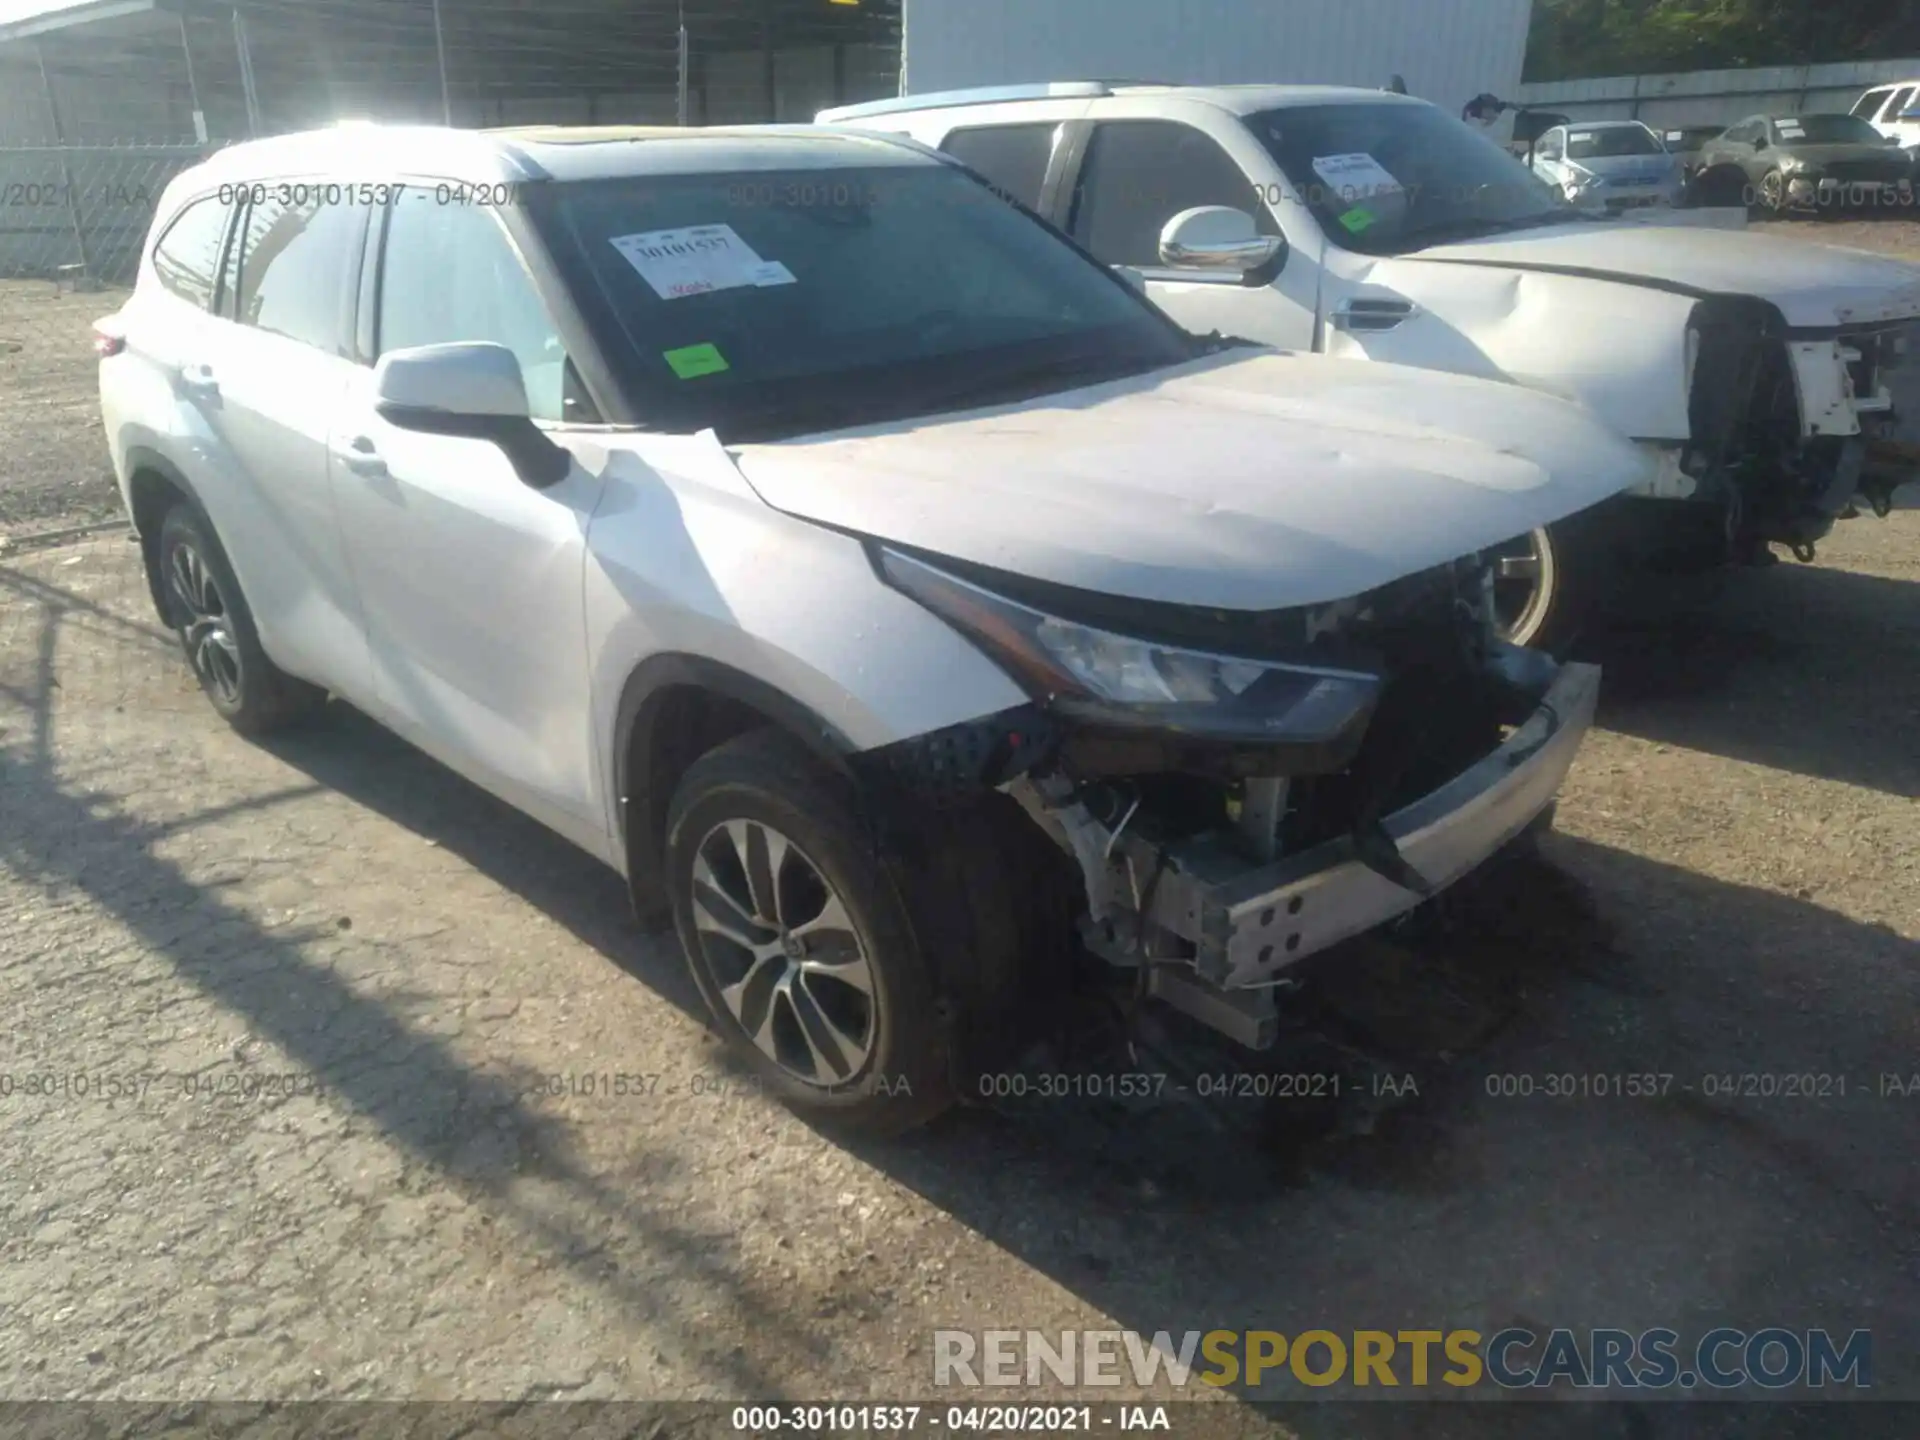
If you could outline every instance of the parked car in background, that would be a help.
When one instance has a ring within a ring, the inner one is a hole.
[[[473,132],[367,126],[236,145],[176,179],[161,197],[133,296],[99,327],[104,428],[155,601],[217,711],[249,734],[288,724],[333,692],[625,874],[642,910],[670,912],[714,1024],[738,1059],[802,1112],[876,1130],[922,1121],[1038,1024],[1067,979],[1074,922],[1132,999],[1169,1004],[1255,1049],[1275,1040],[1274,985],[1304,958],[1408,911],[1542,824],[1593,715],[1599,676],[1496,637],[1492,546],[1600,503],[1643,474],[1643,458],[1576,402],[1476,379],[1200,340],[957,163],[900,139],[807,128]]]
[[[1493,141],[1428,103],[1369,90],[1255,85],[1202,88],[1066,83],[930,95],[825,112],[825,122],[901,131],[960,158],[1107,263],[1128,270],[1160,306],[1192,332],[1239,335],[1271,345],[1495,377],[1584,400],[1650,457],[1654,478],[1589,516],[1517,541],[1505,560],[1500,600],[1511,634],[1534,644],[1561,645],[1623,573],[1771,560],[1770,541],[1794,547],[1804,558],[1856,500],[1879,509],[1915,468],[1891,442],[1887,369],[1904,362],[1920,313],[1920,266],[1771,236],[1593,216],[1576,208]]]
[[[1725,127],[1716,125],[1667,127],[1658,132],[1663,145],[1679,162],[1683,178],[1690,181],[1698,170],[1701,151],[1704,146],[1724,133]]]
[[[1713,188],[1716,174],[1729,178],[1739,175],[1751,203],[1779,213],[1793,210],[1892,207],[1911,194],[1913,163],[1897,142],[1855,115],[1816,114],[1783,116],[1752,116],[1732,126],[1702,149],[1699,174],[1702,188]]]
[[[1685,186],[1681,162],[1668,152],[1657,135],[1640,121],[1575,122],[1546,131],[1533,146],[1532,169],[1571,203],[1616,212],[1628,208],[1678,204]]]
[[[1880,133],[1894,140],[1909,151],[1920,145],[1920,80],[1910,80],[1877,87],[1864,93],[1851,109],[1852,115],[1869,123]]]

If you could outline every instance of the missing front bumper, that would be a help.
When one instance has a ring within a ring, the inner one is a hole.
[[[1385,818],[1384,828],[1402,858],[1426,885],[1424,894],[1395,882],[1346,837],[1262,866],[1245,861],[1227,837],[1213,835],[1162,846],[1135,836],[1122,824],[1116,833],[1075,808],[1054,803],[1030,780],[1009,787],[1015,798],[1079,860],[1088,888],[1091,927],[1106,958],[1156,967],[1190,966],[1192,979],[1213,990],[1232,993],[1271,985],[1306,957],[1395,919],[1468,874],[1510,843],[1551,805],[1593,720],[1601,677],[1597,666],[1564,665],[1535,712],[1499,748],[1424,798]]]

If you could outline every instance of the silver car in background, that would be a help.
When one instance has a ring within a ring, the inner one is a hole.
[[[1686,182],[1680,159],[1669,152],[1657,134],[1638,120],[1569,123],[1546,132],[1535,145],[1532,164],[1536,174],[1558,189],[1572,203],[1615,211],[1639,207],[1678,204]]]

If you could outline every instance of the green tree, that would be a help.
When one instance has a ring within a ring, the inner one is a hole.
[[[1920,0],[1732,0],[1536,0],[1526,68],[1527,78],[1538,80],[1920,56]]]

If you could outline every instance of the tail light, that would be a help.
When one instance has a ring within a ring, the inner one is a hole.
[[[97,355],[102,359],[109,358],[122,354],[126,348],[126,339],[116,324],[110,320],[103,320],[95,323],[93,330],[93,345]]]

